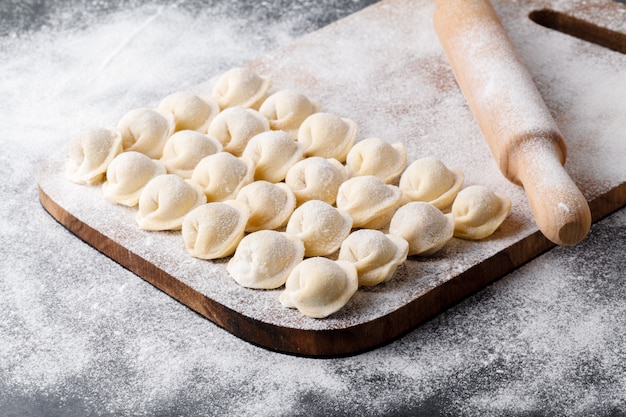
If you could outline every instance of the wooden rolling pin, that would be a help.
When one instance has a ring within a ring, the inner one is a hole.
[[[458,83],[503,174],[511,181],[524,187],[535,220],[540,230],[549,240],[559,245],[572,245],[582,240],[590,230],[591,218],[588,203],[563,167],[566,157],[566,145],[558,128],[529,73],[515,51],[491,4],[486,0],[435,0],[436,6],[434,17],[435,29],[450,62]]]

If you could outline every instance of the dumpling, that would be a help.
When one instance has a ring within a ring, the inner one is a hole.
[[[221,109],[238,106],[239,107],[258,109],[259,105],[264,101],[271,86],[271,81],[268,77],[260,76],[255,73],[250,69],[242,67],[237,67],[231,69],[220,76],[215,85],[212,94],[213,98],[217,101]]]
[[[119,130],[115,129],[99,128],[91,128],[80,131],[73,138],[69,147],[69,159],[66,165],[66,177],[71,181],[80,184],[98,184],[104,180],[106,171],[110,163],[118,154],[122,152],[122,136]]]
[[[265,181],[255,181],[243,187],[237,195],[236,200],[247,204],[250,210],[250,216],[246,228],[246,232],[252,232],[264,229],[276,229],[285,225],[293,212],[296,204],[294,194],[286,184],[282,183],[272,183]]]
[[[312,257],[304,260],[292,270],[285,284],[285,290],[279,295],[279,300],[284,307],[298,309],[303,315],[314,318],[324,318],[338,311],[345,306],[358,289],[358,279],[356,270],[352,262],[334,261],[324,257]]]
[[[167,141],[163,150],[163,154],[160,160],[164,163],[169,173],[175,174],[184,178],[190,178],[197,164],[205,157],[222,151],[222,144],[216,139],[200,132],[192,130],[182,130],[173,134]]]
[[[285,178],[285,182],[292,190],[296,196],[297,204],[300,205],[309,200],[320,200],[332,205],[334,205],[336,200],[338,190],[340,186],[347,178],[347,174],[345,168],[340,162],[335,159],[328,159],[320,157],[309,157],[298,162],[289,169]]]
[[[106,174],[106,180],[102,187],[102,191],[105,198],[116,203],[132,207],[138,204],[139,196],[144,186],[153,178],[166,173],[166,168],[160,161],[152,159],[142,153],[131,151],[121,153],[115,157],[108,167]]]
[[[206,134],[209,125],[213,119],[220,111],[217,102],[210,97],[201,97],[191,92],[183,91],[185,92],[176,92],[171,94],[166,97],[159,103],[158,108],[172,113],[175,121],[175,131],[186,130],[195,130]]]
[[[298,131],[298,142],[303,146],[304,150],[305,156],[317,156],[336,159],[340,162],[345,162],[347,154],[354,144],[357,131],[357,125],[353,120],[345,118],[329,113],[320,113],[313,114],[306,119],[302,123]]]
[[[399,236],[384,233],[378,230],[362,229],[353,232],[343,242],[340,249],[338,260],[346,261],[354,264],[358,274],[358,281],[360,286],[372,286],[391,280],[398,266],[406,260],[409,248],[408,242]]]
[[[285,177],[290,167],[303,158],[303,154],[302,147],[292,139],[290,135],[283,131],[267,131],[254,136],[249,142],[241,157],[248,160],[254,168],[254,180],[263,180],[276,183],[282,181]]]
[[[390,184],[396,181],[406,167],[407,155],[405,146],[401,143],[391,144],[379,138],[368,138],[356,143],[349,152],[346,159],[346,168],[349,176],[374,175],[378,177],[384,182]]]
[[[142,108],[138,108],[129,111],[119,120],[117,126],[121,133],[123,140],[122,144],[125,151],[134,151],[142,153],[153,159],[158,159],[161,157],[163,148],[167,140],[175,130],[175,125],[174,116],[169,112],[156,109]]]
[[[426,157],[417,160],[410,164],[400,178],[399,187],[405,196],[410,201],[420,201],[429,202],[439,209],[442,210],[450,206],[463,184],[464,178],[464,174],[460,169],[453,167],[449,168],[445,166],[443,162],[436,158],[432,157]]]
[[[425,256],[433,254],[442,248],[453,236],[455,224],[453,214],[445,214],[430,203],[422,202],[411,202],[398,209],[392,218],[389,227],[389,233],[393,235],[399,236],[408,241],[409,247],[408,256],[419,255]]]
[[[261,230],[245,236],[240,242],[233,256],[227,265],[227,270],[233,279],[240,285],[244,287],[258,289],[274,289],[283,285],[291,271],[304,259],[304,244],[294,236],[286,233],[272,230]]]
[[[328,256],[338,250],[342,242],[350,233],[352,225],[352,219],[349,214],[322,201],[318,200],[310,200],[303,204],[294,211],[289,220],[286,227],[286,232],[297,236],[305,244],[305,256],[309,257],[316,256]]]
[[[511,200],[506,196],[495,192],[487,187],[478,185],[474,185],[461,190],[458,194],[452,206],[451,211],[455,220],[455,225],[454,236],[465,239],[473,240],[477,240],[485,238],[493,234],[502,223],[509,213],[511,208]]]
[[[165,174],[155,177],[147,183],[140,195],[136,220],[138,224],[142,229],[154,231],[165,230],[180,230],[185,215],[194,208],[206,202],[206,198],[200,187],[174,174]]]
[[[402,195],[398,187],[386,184],[376,176],[368,175],[350,178],[339,187],[336,203],[337,207],[349,213],[353,219],[353,227],[360,228],[380,229],[387,224],[401,203]]]
[[[185,245],[190,254],[194,257],[202,259],[215,259],[225,257],[233,254],[238,244],[244,236],[244,231],[249,215],[249,210],[245,204],[231,200],[226,202],[213,202],[201,205],[193,209],[184,217],[182,225],[182,234]]]
[[[222,143],[224,151],[229,152],[236,156],[241,156],[250,139],[254,136],[265,131],[269,130],[270,127],[268,119],[256,110],[239,107],[232,107],[224,110],[215,117],[209,126],[207,133],[217,139]]]
[[[235,198],[240,189],[253,181],[253,171],[245,161],[227,152],[219,152],[202,159],[197,165],[192,173],[191,180],[201,186],[203,189],[208,201],[223,201]]]
[[[293,139],[297,139],[297,133],[300,126],[305,119],[312,114],[318,112],[321,108],[319,104],[302,94],[289,90],[280,90],[267,98],[259,108],[259,112],[269,119],[271,129],[276,130],[282,130],[287,132],[291,135]]]

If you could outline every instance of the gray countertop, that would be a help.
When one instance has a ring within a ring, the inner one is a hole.
[[[329,359],[302,358],[268,351],[236,338],[163,293],[87,245],[54,221],[39,204],[37,193],[38,170],[76,128],[117,118],[122,110],[150,102],[172,90],[190,87],[221,71],[247,61],[363,7],[373,1],[313,1],[241,2],[131,0],[110,2],[10,1],[0,4],[0,176],[0,248],[0,416],[87,416],[91,415],[180,416],[222,415],[245,416],[420,415],[611,416],[626,415],[626,210],[620,210],[592,227],[590,235],[577,246],[555,248],[442,314],[383,347],[349,357]]]

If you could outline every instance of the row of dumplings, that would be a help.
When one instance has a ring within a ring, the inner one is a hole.
[[[181,230],[184,243],[191,256],[203,259],[216,259],[231,256],[226,269],[239,286],[258,289],[284,288],[279,299],[284,306],[297,309],[305,316],[324,318],[343,307],[360,286],[372,286],[389,280],[409,255],[429,256],[439,250],[454,236],[467,239],[481,239],[493,234],[510,211],[511,200],[480,185],[463,188],[463,172],[429,156],[407,164],[407,154],[403,143],[391,144],[377,137],[356,141],[357,129],[355,121],[322,111],[319,104],[303,95],[286,89],[269,94],[270,80],[244,68],[235,68],[220,76],[210,97],[202,97],[190,92],[175,93],[163,99],[157,108],[133,109],[121,118],[116,127],[86,129],[71,140],[66,177],[79,184],[102,184],[103,196],[116,203],[137,208],[136,222],[144,230]]]

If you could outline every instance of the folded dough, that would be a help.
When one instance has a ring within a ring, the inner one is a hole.
[[[334,207],[329,204],[319,200],[310,200],[301,205],[294,211],[289,220],[286,227],[286,232],[295,235],[304,243],[305,249],[305,256],[309,257],[316,256],[328,256],[338,250],[342,242],[350,233],[352,225],[352,219],[348,213]]]
[[[347,174],[344,166],[338,161],[332,158],[328,159],[320,157],[309,157],[298,162],[289,169],[285,178],[285,182],[292,190],[296,196],[297,204],[300,205],[309,200],[320,200],[332,205],[334,205],[336,200],[338,190],[340,186],[347,178]]]
[[[340,162],[345,162],[347,154],[354,144],[357,131],[357,125],[352,119],[342,118],[334,114],[321,112],[312,114],[303,121],[298,131],[297,140],[304,147],[305,156],[317,156],[336,159]]]
[[[152,159],[142,153],[131,151],[121,153],[111,161],[106,172],[106,180],[103,184],[102,191],[105,198],[116,203],[132,207],[137,205],[141,191],[148,182],[157,175],[161,175],[166,173],[166,167],[160,161]]]
[[[240,242],[233,256],[227,265],[227,270],[233,279],[240,285],[244,287],[258,289],[274,289],[283,285],[291,271],[304,259],[304,244],[294,236],[286,233],[270,230],[261,230],[245,236]]]
[[[259,105],[264,101],[271,86],[271,81],[268,77],[260,76],[247,68],[241,67],[237,67],[231,69],[220,76],[215,85],[212,94],[213,98],[217,101],[221,109],[237,106],[247,108],[258,109]]]
[[[134,151],[143,153],[153,159],[158,159],[162,156],[162,151],[167,139],[174,133],[176,125],[172,112],[157,109],[141,108],[129,110],[118,122],[117,127],[121,132],[123,140],[123,147],[125,151]]]
[[[406,147],[401,143],[391,144],[379,138],[367,138],[356,143],[349,152],[346,159],[346,168],[349,176],[370,175],[374,175],[380,178],[384,182],[390,184],[396,181],[406,167],[407,157]]]
[[[217,102],[210,97],[201,97],[191,92],[184,91],[170,94],[161,101],[158,106],[159,109],[172,113],[175,121],[175,131],[186,130],[196,130],[206,134],[209,125],[213,119],[220,111]]]
[[[165,230],[180,230],[184,216],[194,208],[206,202],[206,198],[201,188],[197,185],[174,174],[163,174],[155,177],[147,183],[140,195],[136,220],[138,224],[142,229],[154,231]]]
[[[194,257],[202,259],[215,259],[225,257],[233,254],[238,244],[244,236],[244,229],[249,216],[249,210],[245,204],[231,200],[224,202],[213,202],[201,205],[193,209],[184,217],[182,225],[182,234],[185,245],[190,254]]]
[[[194,170],[198,163],[205,157],[222,151],[222,144],[216,139],[203,133],[192,130],[182,130],[173,134],[167,141],[163,150],[163,154],[160,159],[166,167],[169,173],[175,174],[186,179],[191,177]]]
[[[408,241],[409,247],[408,256],[419,255],[425,256],[433,254],[442,248],[453,236],[455,224],[453,214],[444,214],[437,208],[430,203],[422,202],[410,202],[397,210],[390,222],[389,229],[389,233],[403,238]]]
[[[338,260],[346,261],[354,264],[358,274],[358,281],[360,286],[372,286],[391,280],[398,266],[406,260],[409,248],[408,242],[401,237],[390,234],[385,234],[379,230],[361,229],[353,232],[343,242],[340,249]]]
[[[242,158],[250,162],[254,169],[254,180],[263,180],[276,183],[285,179],[288,169],[303,158],[303,151],[301,145],[294,141],[290,135],[283,131],[266,131],[255,136],[250,140],[243,153]]]
[[[192,173],[191,180],[200,185],[203,189],[208,201],[223,201],[235,198],[240,189],[253,181],[253,171],[245,161],[227,152],[219,152],[201,159]]]
[[[314,318],[325,318],[343,308],[358,289],[358,279],[356,270],[352,262],[334,261],[324,257],[312,257],[304,260],[292,270],[285,284],[285,290],[279,295],[279,300],[284,307],[298,309],[303,315]]]
[[[487,187],[478,185],[474,185],[461,190],[458,194],[452,206],[451,211],[455,220],[455,225],[454,236],[465,239],[473,240],[477,240],[485,238],[493,234],[502,223],[509,213],[511,208],[511,200],[506,196],[495,192]]]
[[[67,178],[71,181],[80,184],[98,184],[104,180],[106,171],[110,163],[118,154],[122,152],[122,136],[120,130],[113,128],[109,129],[105,128],[89,128],[79,132],[72,138],[69,148],[69,159],[66,165],[65,173]]]
[[[344,182],[339,188],[336,203],[337,207],[349,213],[353,219],[353,227],[358,228],[362,228],[379,229],[385,226],[391,219],[396,210],[401,205],[402,194],[396,186],[386,184],[378,177],[371,175],[353,177]]]
[[[231,153],[236,156],[241,156],[250,139],[254,136],[265,131],[269,130],[270,127],[268,119],[256,110],[239,107],[230,107],[219,113],[213,120],[209,126],[207,133],[217,139],[222,143],[224,150]]]
[[[451,205],[458,192],[463,185],[464,177],[463,171],[454,167],[448,168],[443,162],[436,158],[432,157],[426,157],[417,160],[410,164],[401,176],[399,186],[405,197],[410,201],[421,201],[430,203],[441,210],[445,209]]]
[[[253,182],[243,187],[236,196],[236,200],[247,204],[250,210],[250,216],[245,231],[252,232],[264,229],[276,229],[285,225],[295,208],[296,203],[294,194],[286,184],[282,183],[273,183],[261,180]]]
[[[267,98],[261,105],[259,110],[269,121],[271,129],[276,130],[282,130],[287,132],[291,135],[293,139],[297,139],[298,130],[303,121],[312,114],[320,111],[321,107],[317,102],[310,99],[304,95],[290,90],[280,90]]]

